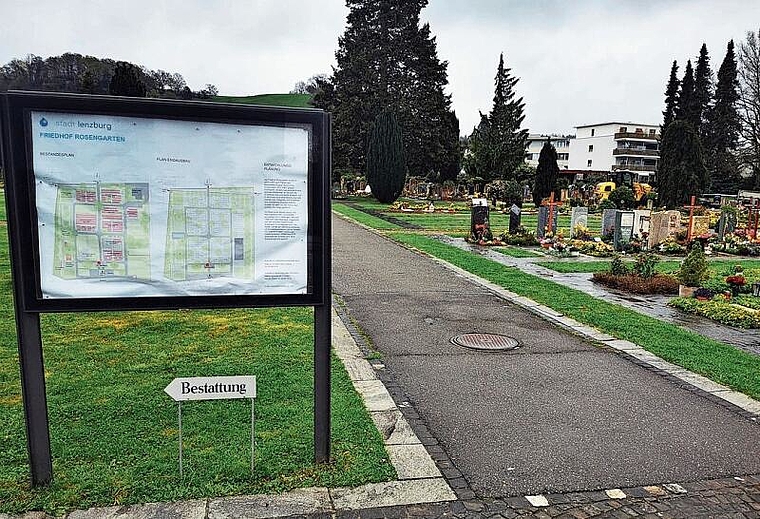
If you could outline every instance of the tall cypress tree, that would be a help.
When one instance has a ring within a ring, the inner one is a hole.
[[[349,11],[345,32],[339,39],[336,54],[337,65],[332,71],[330,96],[321,95],[315,100],[319,107],[331,110],[333,114],[333,156],[336,169],[347,168],[357,171],[365,171],[367,146],[374,118],[384,110],[391,109],[396,113],[403,132],[405,154],[409,171],[416,175],[425,175],[451,168],[458,155],[458,131],[451,116],[451,99],[443,92],[447,81],[447,63],[438,60],[435,41],[427,24],[420,26],[420,12],[429,0],[385,0],[379,3],[368,0],[346,0]]]
[[[381,203],[392,203],[399,197],[404,188],[406,173],[404,162],[403,141],[401,129],[394,113],[390,111],[386,111],[379,114],[375,119],[370,139],[367,155],[367,180],[371,188],[373,196]]]
[[[704,192],[709,182],[709,177],[704,162],[702,146],[698,136],[691,123],[683,120],[676,120],[665,128],[661,138],[661,144],[660,161],[658,171],[658,191],[660,195],[660,203],[671,209],[679,206],[688,201],[690,195],[698,195]]]
[[[695,94],[695,90],[693,70],[690,59],[687,63],[682,81],[680,87],[676,112],[676,119],[689,122],[695,129],[699,127],[698,114],[698,103]]]
[[[477,129],[476,139],[480,145],[476,148],[471,148],[471,153],[477,153],[481,155],[475,158],[475,162],[481,165],[482,176],[487,180],[496,179],[513,179],[518,166],[524,162],[525,150],[528,134],[528,129],[521,129],[522,123],[525,117],[524,110],[524,103],[522,97],[515,99],[514,87],[519,79],[510,75],[511,69],[505,67],[502,52],[495,79],[495,90],[492,109],[487,117],[481,116],[481,123]]]
[[[555,190],[557,179],[559,175],[559,168],[557,162],[557,153],[555,148],[551,143],[551,139],[547,137],[547,140],[543,146],[539,155],[538,165],[536,171],[535,183],[532,192],[534,204],[538,207],[542,200],[548,196]]]
[[[672,65],[669,79],[665,93],[665,111],[663,111],[663,122],[661,132],[674,120],[677,109],[678,93],[680,82],[677,76],[678,68],[677,61],[674,60]]]
[[[707,120],[705,126],[705,137],[703,141],[705,148],[707,166],[711,176],[712,190],[722,193],[735,193],[738,189],[739,179],[738,162],[734,154],[738,144],[741,125],[737,107],[737,103],[739,99],[739,85],[737,77],[737,65],[733,39],[727,44],[727,51],[718,73],[714,105],[707,111]]]
[[[706,45],[703,43],[694,73],[694,110],[695,110],[693,123],[698,134],[703,137],[702,125],[706,117],[712,95],[712,73],[709,63],[709,58]]]

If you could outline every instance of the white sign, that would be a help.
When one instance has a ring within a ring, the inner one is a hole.
[[[254,399],[256,395],[256,376],[223,376],[219,377],[201,377],[179,378],[175,379],[163,390],[176,401],[200,400],[233,399],[247,398]]]
[[[307,293],[308,185],[310,134],[309,126],[267,126],[33,111],[30,116],[40,257],[41,294],[46,298],[284,294]]]

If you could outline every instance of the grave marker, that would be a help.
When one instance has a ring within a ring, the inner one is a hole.
[[[549,207],[545,206],[540,206],[538,213],[538,222],[537,226],[536,235],[539,238],[545,238],[549,223]],[[552,220],[552,228],[548,230],[553,234],[556,234],[557,226],[557,219],[555,216]],[[556,207],[554,210],[556,211]]]
[[[601,232],[602,236],[612,237],[614,233],[615,225],[615,217],[617,210],[615,209],[604,209],[602,216],[602,223]]]
[[[624,245],[630,242],[633,234],[635,221],[634,223],[634,211],[616,211],[615,218],[615,226],[613,242],[614,248],[617,251],[621,251]]]
[[[680,228],[680,212],[673,210],[653,213],[650,219],[650,232],[648,240],[648,244],[649,248],[653,248],[666,239],[669,235],[677,233]]]
[[[718,240],[723,241],[726,234],[733,233],[736,227],[737,223],[737,216],[734,211],[730,211],[722,210],[720,218],[718,222]]]
[[[693,238],[702,235],[709,234],[710,228],[710,216],[693,216],[691,220],[691,227],[689,235]]]
[[[650,232],[651,216],[651,211],[647,210],[634,210],[634,228],[633,232],[634,236],[641,238],[644,234],[648,234]]]
[[[588,207],[583,207],[578,206],[572,208],[571,215],[571,233],[574,232],[577,225],[581,225],[587,228],[588,226]]]
[[[509,234],[516,234],[519,230],[521,222],[521,208],[514,204],[510,207]]]
[[[490,231],[489,214],[488,200],[483,198],[475,198],[472,200],[471,217],[471,227],[470,236],[473,241],[479,241],[483,239],[487,240],[491,233]]]

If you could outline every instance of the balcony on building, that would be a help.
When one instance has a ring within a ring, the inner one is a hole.
[[[657,172],[658,160],[656,159],[640,158],[636,159],[636,158],[623,157],[617,159],[616,163],[611,167],[613,171],[651,172]]]
[[[635,139],[633,140],[656,142],[659,138],[656,129],[647,128],[620,126],[618,131],[614,135],[614,140]]]

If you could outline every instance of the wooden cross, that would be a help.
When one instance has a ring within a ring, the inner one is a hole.
[[[753,203],[754,206],[750,206],[748,213],[748,218],[747,231],[748,235],[750,235],[752,239],[756,239],[757,237],[758,224],[760,223],[760,200],[755,199]]]
[[[687,242],[690,242],[692,240],[693,218],[693,210],[701,206],[695,204],[696,200],[696,196],[692,195],[690,204],[683,207],[689,209],[689,219],[687,235]]]
[[[555,203],[554,199],[554,192],[552,191],[550,195],[549,201],[540,205],[544,206],[548,206],[549,208],[548,223],[548,227],[547,232],[552,232],[553,219],[554,211],[554,207],[560,206],[564,203],[560,201]]]

